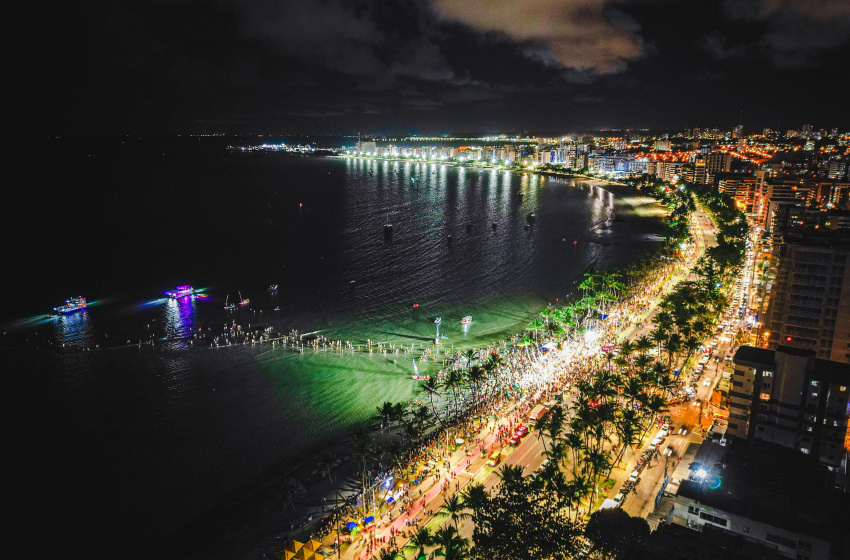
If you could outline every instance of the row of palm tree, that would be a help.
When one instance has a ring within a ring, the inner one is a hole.
[[[601,483],[625,460],[629,449],[634,449],[666,409],[666,401],[678,385],[670,370],[693,356],[714,327],[717,315],[727,303],[721,288],[741,263],[734,257],[741,245],[742,233],[736,213],[726,210],[722,198],[708,197],[691,188],[680,189],[654,180],[637,184],[669,207],[666,231],[668,242],[658,255],[638,261],[622,272],[587,271],[580,283],[581,297],[558,308],[547,306],[527,328],[523,340],[579,337],[585,329],[594,327],[616,305],[640,294],[646,285],[655,284],[668,277],[677,264],[670,258],[674,246],[689,238],[689,215],[695,208],[695,199],[708,206],[718,223],[723,249],[705,254],[694,268],[698,281],[681,283],[663,299],[652,334],[619,344],[617,355],[610,354],[606,367],[598,367],[575,385],[579,394],[568,411],[556,405],[537,427],[549,464],[537,477],[522,477],[522,467],[503,467],[497,496],[492,496],[479,484],[468,485],[462,496],[449,497],[441,511],[451,522],[432,535],[426,528],[417,532],[408,546],[421,558],[431,547],[430,558],[504,558],[492,545],[499,541],[499,530],[510,532],[514,541],[523,541],[505,519],[493,517],[498,504],[521,509],[532,502],[537,511],[546,511],[538,525],[560,519],[562,533],[570,535],[582,522],[580,512],[594,503]],[[411,408],[386,402],[376,410],[383,426],[404,426],[401,448],[409,452],[417,448],[418,440],[433,427],[444,429],[462,421],[504,390],[497,379],[502,365],[499,353],[468,350],[439,382],[434,376],[420,386],[430,405]],[[476,523],[473,547],[458,535],[459,521],[471,516]],[[355,459],[370,456],[363,439],[354,438]],[[542,558],[558,558],[560,553],[553,549]],[[368,475],[361,471],[364,496]],[[568,538],[561,548],[575,550]],[[403,452],[397,466],[406,465],[406,456]]]

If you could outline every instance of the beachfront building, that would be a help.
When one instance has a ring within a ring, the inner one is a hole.
[[[763,440],[798,450],[832,469],[847,469],[849,440],[848,426],[850,387],[850,365],[817,358],[812,351],[782,345],[772,350],[742,345],[735,354],[727,434],[749,440]]]
[[[847,496],[831,486],[833,475],[809,457],[767,442],[734,439],[724,446],[710,442],[703,442],[693,461],[689,461],[687,479],[680,482],[673,500],[665,522],[700,532],[708,531],[755,543],[758,547],[774,550],[779,557],[803,560],[831,560],[837,557],[843,547],[847,518]]]

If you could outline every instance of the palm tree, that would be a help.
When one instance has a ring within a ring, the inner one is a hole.
[[[619,351],[620,355],[626,358],[630,357],[636,350],[635,344],[628,340],[624,340],[620,345]]]
[[[487,491],[481,483],[471,483],[467,485],[462,494],[464,503],[467,508],[474,510],[476,510],[486,506],[490,499]]]
[[[442,428],[444,429],[445,425],[436,410],[434,403],[434,395],[440,395],[440,386],[436,378],[433,376],[420,385],[420,390],[423,392],[428,394],[433,413],[435,417],[439,422]]]
[[[538,437],[543,443],[545,452],[546,446],[544,435],[549,437],[550,441],[554,444],[560,437],[565,425],[565,414],[562,406],[554,406],[548,413],[545,419],[539,428]]]
[[[469,544],[469,540],[465,538],[460,537],[456,528],[449,526],[440,529],[435,533],[433,543],[438,547],[431,553],[430,558],[434,559],[442,557],[446,560],[463,560],[468,558]]]
[[[488,373],[492,373],[497,370],[503,365],[504,361],[501,355],[495,351],[491,351],[488,355],[485,365],[485,369]]]
[[[523,466],[519,465],[507,465],[506,463],[498,473],[501,479],[502,487],[511,488],[517,487],[522,484],[523,478]]]
[[[426,527],[422,527],[415,532],[412,537],[405,546],[405,548],[413,548],[417,549],[416,558],[418,559],[425,556],[425,548],[430,546],[433,544],[434,538],[430,530]]]
[[[474,389],[474,394],[478,398],[481,384],[486,380],[487,373],[482,367],[475,365],[468,370],[467,378],[470,384]],[[476,404],[479,404],[477,398],[476,399]]]
[[[458,391],[462,384],[462,377],[457,370],[450,370],[446,376],[443,383],[443,387],[452,391],[454,404],[454,414],[456,420],[459,412],[458,409]]]
[[[464,511],[467,507],[463,500],[459,495],[456,494],[446,499],[441,510],[441,515],[446,516],[451,518],[456,528],[457,528],[459,520],[465,519],[470,517],[470,515]]]
[[[466,360],[466,368],[469,369],[472,365],[472,361],[476,358],[477,352],[473,349],[469,349],[465,351],[462,354]]]
[[[634,343],[635,349],[639,354],[646,354],[654,345],[652,341],[645,335],[638,338]]]

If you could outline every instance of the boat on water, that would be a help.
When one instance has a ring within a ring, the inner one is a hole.
[[[228,303],[229,297],[229,293],[226,298],[226,300],[224,308],[226,310],[231,310],[235,309],[236,305],[232,303]]]
[[[79,295],[78,297],[66,300],[65,304],[59,307],[55,307],[54,311],[59,314],[69,314],[86,309],[87,307],[87,300]]]
[[[276,306],[274,309],[274,311],[279,311],[281,310],[279,306]]]
[[[191,286],[187,285],[183,285],[181,286],[177,286],[174,290],[162,292],[170,298],[175,299],[185,297],[194,294],[194,290]]]
[[[391,237],[393,232],[393,226],[389,221],[389,212],[387,212],[387,219],[383,229],[385,237]]]
[[[472,317],[470,316],[466,316],[462,318],[460,322],[463,325],[467,325],[471,323],[472,321]]]
[[[250,299],[243,299],[241,295],[241,291],[240,293],[239,291],[240,299],[239,305],[246,305],[250,303]]]
[[[268,289],[268,291],[273,293],[278,291],[278,284],[271,284]]]

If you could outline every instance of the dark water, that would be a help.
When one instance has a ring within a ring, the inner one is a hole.
[[[8,197],[3,247],[11,300],[3,310],[2,354],[4,393],[13,399],[15,446],[12,461],[27,496],[17,509],[22,525],[44,529],[32,550],[136,551],[179,540],[183,545],[200,536],[180,529],[249,493],[264,476],[306,459],[384,401],[412,398],[411,356],[296,354],[286,349],[246,345],[212,348],[208,339],[235,322],[247,331],[270,327],[279,332],[295,328],[362,343],[368,338],[424,348],[433,334],[433,316],[443,315],[447,343],[458,347],[485,344],[520,328],[539,307],[570,292],[576,277],[591,263],[604,267],[625,264],[656,245],[652,221],[613,215],[614,201],[607,192],[541,176],[430,165],[227,152],[219,140],[129,139],[80,142],[54,141],[16,159],[16,190]],[[256,557],[256,550],[242,540],[256,520],[236,518],[213,557]],[[44,312],[79,293],[92,303],[86,314],[47,319]],[[160,292],[187,282],[209,297],[167,301]],[[225,298],[238,299],[239,292],[252,303],[230,314],[222,309]],[[456,321],[468,313],[475,317],[471,330],[462,331]],[[395,227],[391,241],[381,231],[388,219]],[[271,282],[281,285],[277,295],[265,290]]]

